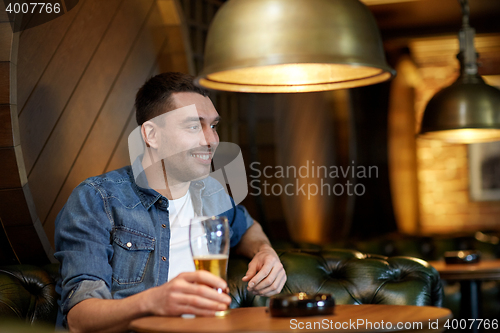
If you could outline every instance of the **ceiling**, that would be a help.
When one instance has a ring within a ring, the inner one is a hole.
[[[374,15],[384,40],[384,45],[387,53],[398,52],[402,49],[408,49],[414,60],[419,67],[453,66],[458,68],[458,62],[455,57],[458,52],[458,42],[457,35],[462,23],[461,15],[461,8],[459,0],[360,0],[368,5]],[[476,31],[475,45],[479,56],[479,73],[483,75],[500,75],[500,0],[469,0],[470,12],[470,24]]]
[[[384,39],[412,37],[457,33],[461,25],[461,8],[458,0],[361,0],[367,4],[374,15],[376,19]],[[485,33],[500,32],[500,0],[469,0],[470,12],[470,23],[472,27],[476,29],[477,33]]]

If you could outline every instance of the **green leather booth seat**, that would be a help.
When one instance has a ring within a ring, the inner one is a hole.
[[[278,252],[287,273],[288,279],[282,292],[287,293],[305,292],[310,294],[323,293],[331,293],[334,297],[337,304],[388,304],[425,306],[423,305],[442,306],[443,295],[442,284],[436,270],[423,260],[407,257],[386,257],[363,254],[357,251],[346,250],[310,251],[299,250],[295,251]],[[233,300],[231,307],[265,306],[267,298],[256,296],[246,290],[246,283],[241,283],[241,277],[245,275],[248,263],[247,259],[240,258],[232,262],[228,270],[229,281]]]
[[[311,294],[320,293],[330,293],[334,295],[337,304],[379,304],[424,305],[442,306],[443,296],[442,285],[436,270],[422,260],[406,257],[387,257],[366,255],[356,251],[347,250],[309,251],[297,251],[278,252],[287,273],[288,279],[283,291],[285,293],[306,292]],[[31,324],[46,323],[54,324],[57,310],[57,295],[55,291],[55,283],[58,278],[57,265],[42,267],[17,265],[0,268],[0,315],[2,319],[15,318]],[[231,307],[264,306],[267,299],[249,293],[246,288],[247,284],[241,281],[248,267],[248,258],[232,257],[229,262],[228,282],[233,300]]]
[[[481,250],[482,260],[500,258],[500,233],[496,231],[480,231],[472,233],[466,233],[444,234],[428,236],[421,236],[407,235],[396,233],[370,239],[361,240],[351,239],[338,241],[322,246],[316,244],[287,242],[273,243],[275,248],[288,249],[316,250],[316,251],[340,248],[356,250],[365,253],[371,253],[389,257],[398,256],[410,256],[428,261],[437,260],[443,260],[445,251],[474,250]],[[481,286],[482,312],[485,319],[500,319],[500,281],[484,281]],[[461,294],[459,282],[454,281],[443,281],[444,287],[444,293],[443,306],[452,310],[454,317],[459,318],[459,312]]]

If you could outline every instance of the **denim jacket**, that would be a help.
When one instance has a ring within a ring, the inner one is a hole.
[[[57,287],[60,296],[58,324],[66,326],[66,315],[73,306],[87,298],[116,299],[123,298],[162,284],[168,281],[170,230],[168,200],[153,189],[139,187],[136,183],[130,166],[85,180],[75,189],[56,219],[55,243],[56,247],[55,257],[60,261],[62,280]],[[220,184],[214,179],[208,177],[200,181],[191,182],[190,188],[193,204],[198,215],[212,216],[212,212],[221,212],[220,207],[221,202],[227,201],[228,196]],[[243,206],[235,206],[231,198],[232,208],[221,214],[228,218],[231,230],[231,247],[235,246],[254,221]]]

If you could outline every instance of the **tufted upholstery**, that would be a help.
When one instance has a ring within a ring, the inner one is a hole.
[[[359,252],[350,250],[331,250],[319,252],[290,251],[278,253],[287,272],[288,279],[283,292],[288,293],[303,291],[311,294],[321,292],[333,294],[338,304],[361,304],[365,303],[382,304],[442,305],[442,288],[438,273],[424,261],[406,257],[387,257],[365,255]],[[55,323],[57,308],[55,282],[58,278],[58,265],[51,265],[41,268],[30,266],[17,265],[0,268],[0,318],[16,318],[29,323]],[[241,281],[248,267],[249,259],[238,257],[230,259],[228,275],[228,282],[233,300],[231,307],[258,306],[265,305],[267,298],[253,295],[246,290],[246,283]]]
[[[408,257],[386,257],[365,255],[359,252],[351,250],[307,251],[289,251],[280,253],[280,257],[288,276],[283,292],[294,293],[301,291],[309,293],[330,293],[334,295],[337,304],[387,304],[428,305],[441,306],[443,297],[442,285],[436,270],[424,261]],[[233,301],[230,307],[251,306],[261,306],[266,304],[266,298],[253,295],[246,290],[246,283],[241,282],[241,278],[246,272],[248,260],[240,258],[232,261],[228,273],[229,284],[232,291]]]
[[[55,279],[49,274],[50,268],[44,269],[35,266],[25,265],[15,265],[0,268],[0,317],[4,318],[19,319],[29,323],[55,323],[57,312],[57,294],[55,291]]]

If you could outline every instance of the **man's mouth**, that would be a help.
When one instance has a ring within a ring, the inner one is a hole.
[[[203,165],[210,165],[213,157],[213,152],[209,151],[206,151],[202,152],[191,152],[190,155],[195,158],[197,162]]]
[[[211,158],[211,154],[209,153],[191,153],[191,157],[192,156],[196,158],[198,158],[209,161]]]

